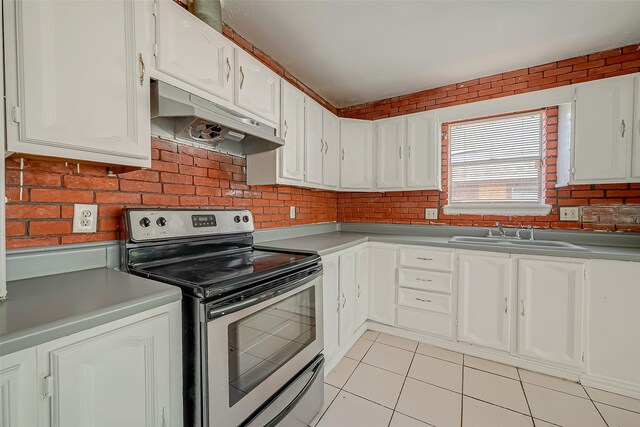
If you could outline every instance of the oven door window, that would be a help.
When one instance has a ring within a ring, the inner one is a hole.
[[[233,406],[257,386],[316,339],[316,304],[314,286],[302,291],[237,321],[228,326],[228,336],[229,406]]]

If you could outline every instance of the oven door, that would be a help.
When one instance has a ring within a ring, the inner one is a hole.
[[[207,311],[207,333],[208,401],[209,427],[234,427],[239,425],[258,410],[292,380],[323,351],[322,288],[321,270],[312,275],[250,298]]]

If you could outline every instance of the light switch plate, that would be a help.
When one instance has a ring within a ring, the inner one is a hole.
[[[566,207],[564,208],[560,208],[560,221],[579,221],[580,212],[580,208],[578,207]]]
[[[73,233],[92,233],[96,232],[98,219],[97,214],[97,205],[75,204],[74,206],[73,229]]]
[[[426,208],[425,211],[425,219],[437,219],[438,217],[438,209],[436,208]]]
[[[296,217],[296,210],[295,206],[290,206],[290,219],[295,219]]]

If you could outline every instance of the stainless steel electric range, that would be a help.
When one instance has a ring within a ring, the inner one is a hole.
[[[122,268],[133,274],[178,286],[183,290],[183,336],[184,426],[234,427],[239,426],[307,426],[323,405],[323,367],[322,268],[318,254],[270,249],[253,245],[254,224],[250,211],[232,211],[157,209],[127,209],[124,218],[126,235],[122,243]]]

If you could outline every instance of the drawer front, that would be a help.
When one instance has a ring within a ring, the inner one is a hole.
[[[398,304],[402,306],[431,311],[444,314],[450,315],[451,311],[451,297],[447,295],[437,294],[429,292],[408,289],[400,288],[398,291]]]
[[[399,270],[399,286],[406,287],[430,291],[441,292],[450,294],[452,290],[452,275],[449,273],[443,273],[411,269],[401,268]]]
[[[399,306],[397,316],[397,323],[399,327],[416,330],[450,338],[452,337],[453,333],[451,318],[445,315],[423,311],[417,311],[400,307]]]
[[[453,251],[445,249],[439,249],[412,247],[404,247],[400,247],[400,266],[448,271],[452,271],[453,257]]]

